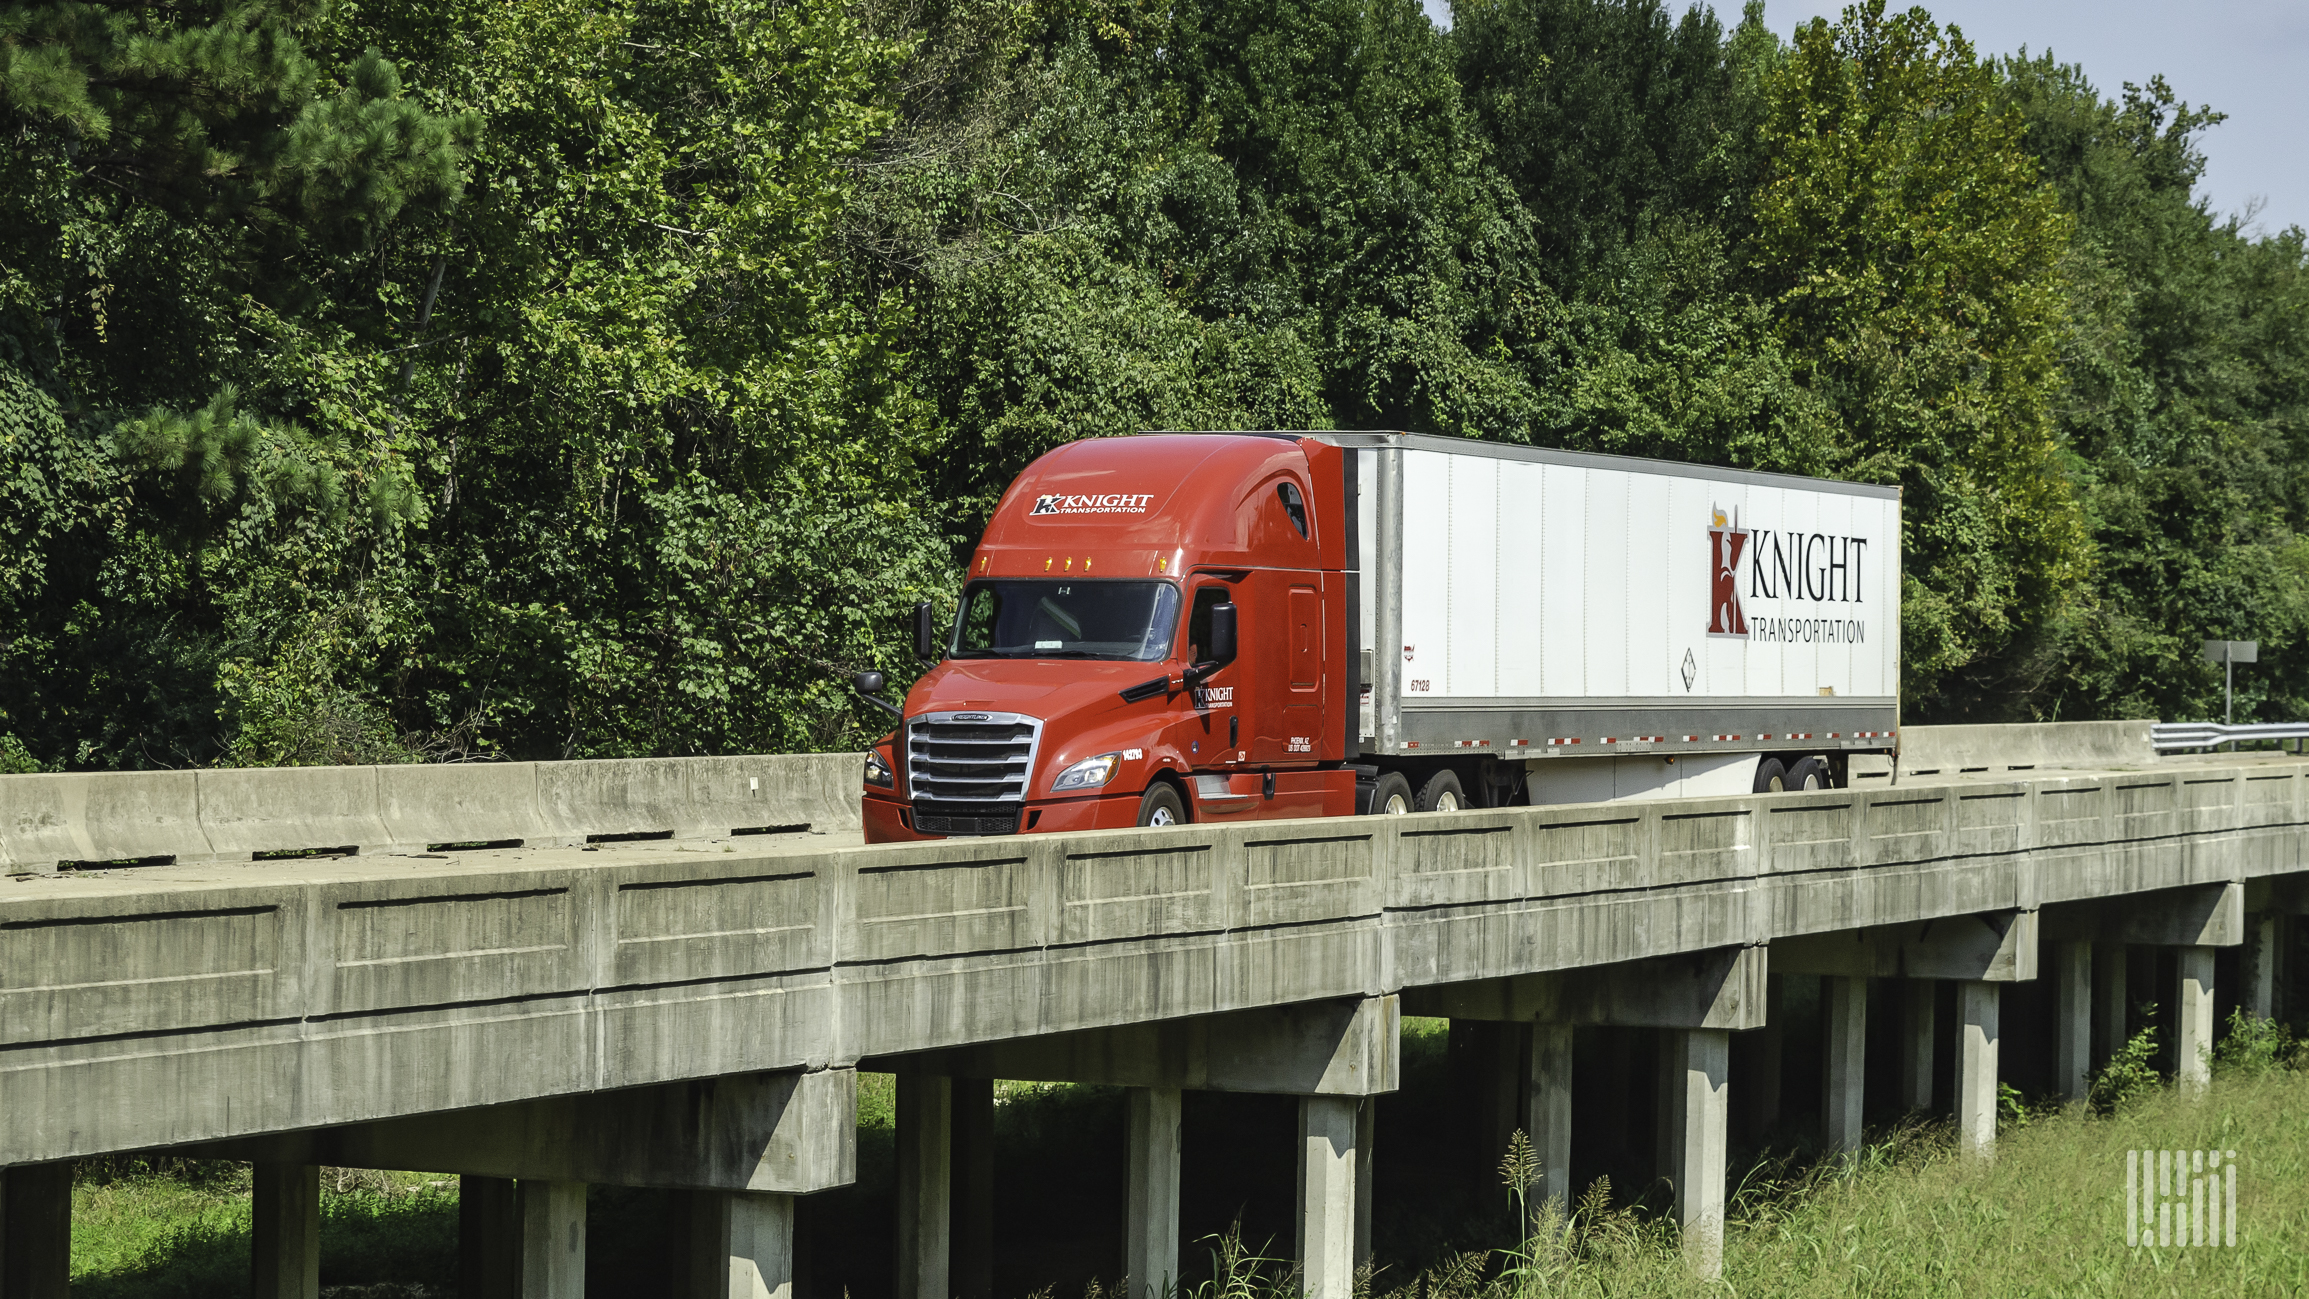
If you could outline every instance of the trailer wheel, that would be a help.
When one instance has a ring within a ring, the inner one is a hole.
[[[1406,778],[1399,773],[1389,772],[1381,775],[1374,784],[1369,807],[1370,814],[1389,815],[1406,815],[1415,809],[1413,792]]]
[[[1177,789],[1167,782],[1159,782],[1150,786],[1143,796],[1136,823],[1142,827],[1157,827],[1184,824],[1187,820]]]
[[[1467,806],[1461,783],[1455,774],[1446,770],[1432,775],[1421,789],[1418,801],[1418,811],[1456,812]]]
[[[1766,757],[1759,762],[1753,784],[1753,793],[1770,793],[1781,792],[1791,787],[1786,768],[1779,759]]]
[[[1819,757],[1808,757],[1799,761],[1789,772],[1786,778],[1786,788],[1798,791],[1818,790],[1828,788],[1830,784],[1828,767]]]

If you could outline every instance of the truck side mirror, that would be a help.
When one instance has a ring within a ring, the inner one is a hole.
[[[934,662],[937,656],[935,650],[935,632],[932,603],[926,601],[916,604],[914,611],[914,630],[915,652],[918,658],[926,662]]]
[[[1237,657],[1238,639],[1238,611],[1236,605],[1230,602],[1211,607],[1209,660],[1220,666],[1231,662]]]
[[[878,671],[867,670],[853,676],[853,683],[859,700],[876,708],[903,723],[903,709],[880,697],[879,693],[887,682],[885,674]]]

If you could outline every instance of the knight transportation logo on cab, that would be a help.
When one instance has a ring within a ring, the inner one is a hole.
[[[1045,494],[1037,496],[1030,515],[1072,514],[1145,513],[1151,501],[1151,494],[1100,494],[1078,495]]]

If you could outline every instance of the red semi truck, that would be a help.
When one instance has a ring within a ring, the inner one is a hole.
[[[1387,432],[1197,432],[1080,440],[1040,457],[1009,487],[971,558],[956,618],[941,629],[927,604],[916,608],[916,652],[934,664],[897,706],[879,698],[881,674],[860,674],[860,693],[899,721],[866,759],[862,818],[869,841],[1731,793],[1843,784],[1852,753],[1891,753],[1898,732],[1899,496],[1893,488]]]

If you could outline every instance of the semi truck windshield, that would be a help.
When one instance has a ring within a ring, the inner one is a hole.
[[[996,580],[976,582],[967,587],[953,653],[956,658],[1073,658],[1152,661],[1166,658],[1179,623],[1179,594],[1175,585],[1154,581]]]

